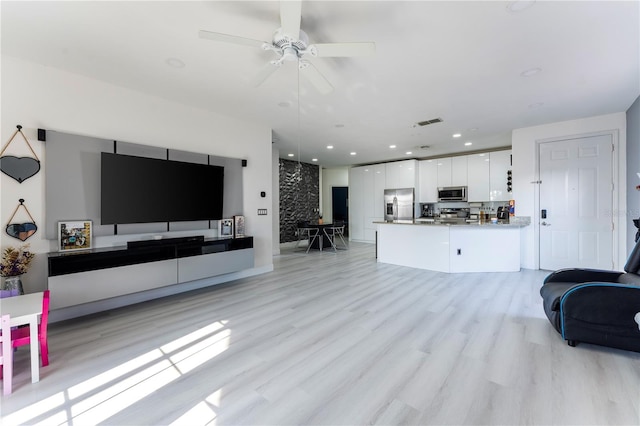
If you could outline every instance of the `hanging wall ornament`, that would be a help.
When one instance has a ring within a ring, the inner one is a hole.
[[[9,236],[25,241],[37,231],[37,227],[33,218],[27,208],[24,204],[25,199],[19,199],[19,205],[18,205],[9,219],[8,223],[6,226],[6,232]],[[31,220],[31,222],[15,223],[11,223],[20,207],[24,209]]]
[[[40,168],[40,161],[27,139],[21,131],[22,127],[21,125],[16,125],[17,129],[5,145],[0,152],[0,170],[7,175],[21,183],[39,172]],[[3,155],[6,150],[18,133],[21,135],[35,158],[31,157],[18,157],[10,155]]]

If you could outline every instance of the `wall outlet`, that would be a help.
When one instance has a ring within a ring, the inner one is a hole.
[[[258,209],[257,214],[260,215],[267,215],[267,209]]]

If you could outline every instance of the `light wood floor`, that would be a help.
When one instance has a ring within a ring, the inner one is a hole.
[[[640,354],[583,344],[573,349],[565,344],[544,317],[539,292],[545,271],[486,274],[445,274],[375,263],[373,245],[351,243],[350,251],[303,253],[284,249],[276,259],[273,273],[50,326],[50,365],[41,369],[41,382],[31,385],[27,348],[17,350],[13,394],[2,398],[2,424],[109,424],[113,425],[208,424],[384,425],[417,424],[640,424]]]

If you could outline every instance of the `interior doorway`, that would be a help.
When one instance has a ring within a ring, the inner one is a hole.
[[[345,226],[344,233],[346,237],[348,234],[348,187],[332,187],[332,219],[334,223],[339,221],[344,222]]]

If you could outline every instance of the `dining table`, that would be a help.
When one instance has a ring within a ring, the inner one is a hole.
[[[10,326],[15,327],[25,325],[30,326],[30,343],[31,371],[32,383],[39,382],[39,350],[40,348],[38,336],[38,318],[42,313],[43,299],[44,295],[43,292],[37,292],[5,298],[0,298],[0,315],[10,314]]]

